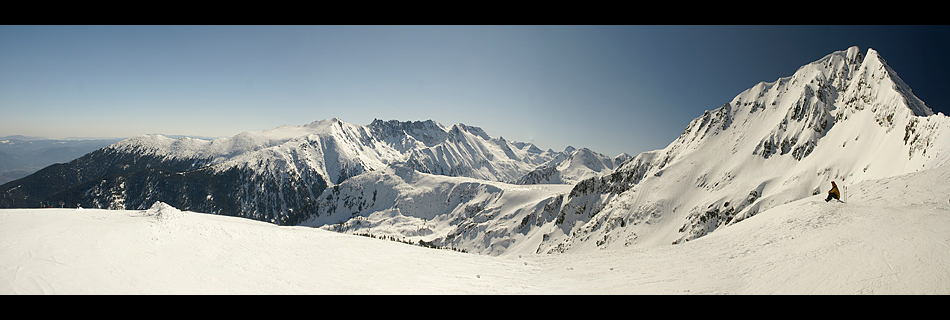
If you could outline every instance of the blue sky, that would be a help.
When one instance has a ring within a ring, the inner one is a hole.
[[[761,81],[769,82],[793,74],[800,66],[853,45],[877,50],[930,108],[949,114],[950,63],[947,59],[949,26],[332,26],[0,26],[0,136],[19,134],[54,138],[77,137],[122,137],[150,133],[207,136],[223,136],[337,117],[349,123],[364,125],[375,119],[434,120],[447,125],[462,123],[481,127],[494,137],[533,142],[542,148],[586,147],[611,156],[624,152],[632,154],[664,147],[681,133],[690,120],[731,100],[735,95]]]

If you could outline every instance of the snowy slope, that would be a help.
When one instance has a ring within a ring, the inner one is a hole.
[[[852,184],[853,195],[847,204],[823,202],[821,194],[777,206],[707,236],[681,245],[544,255],[518,254],[495,256],[458,253],[304,227],[280,226],[252,220],[182,211],[160,204],[141,211],[114,211],[95,209],[0,209],[0,294],[950,294],[950,211],[949,166],[914,173]]]
[[[423,241],[437,247],[447,247],[474,253],[497,255],[519,248],[523,250],[534,250],[538,243],[525,242],[529,223],[534,224],[536,219],[553,221],[557,216],[556,207],[548,203],[558,203],[572,186],[555,184],[517,185],[464,177],[452,177],[422,173],[406,167],[397,167],[393,170],[385,169],[356,176],[327,191],[316,201],[320,211],[300,224],[344,233],[368,235],[415,243]]]

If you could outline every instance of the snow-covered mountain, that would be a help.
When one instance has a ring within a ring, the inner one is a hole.
[[[203,159],[219,171],[234,167],[246,167],[260,173],[268,170],[265,165],[277,161],[315,169],[333,185],[361,173],[380,169],[396,163],[404,163],[417,171],[448,176],[462,176],[494,181],[510,181],[520,178],[524,173],[557,156],[557,152],[541,150],[529,143],[509,142],[502,138],[492,138],[480,128],[461,124],[446,127],[433,121],[409,122],[375,120],[367,126],[352,125],[334,117],[297,127],[285,126],[268,130],[242,133],[230,138],[220,138],[212,141],[190,138],[172,139],[159,135],[148,135],[125,140],[113,146],[116,150],[160,156],[166,159]]]
[[[593,248],[680,243],[701,237],[722,227],[734,224],[775,206],[826,192],[834,180],[844,191],[845,202],[852,191],[848,185],[867,180],[894,176],[947,165],[950,161],[950,117],[935,113],[920,100],[876,51],[870,48],[865,55],[855,46],[800,67],[793,75],[770,83],[762,82],[736,96],[733,100],[691,121],[682,134],[666,148],[640,154],[609,175],[589,179],[579,183],[565,200],[561,212],[566,216],[563,224],[548,230],[537,252],[558,252]]]
[[[514,183],[519,184],[574,184],[588,178],[609,173],[624,162],[633,157],[625,153],[612,158],[585,148],[577,149],[568,146],[562,155],[551,160],[528,173]]]
[[[187,210],[239,216],[281,224],[295,224],[319,212],[318,199],[327,188],[334,187],[353,177],[397,166],[420,172],[452,177],[468,177],[489,181],[512,181],[562,154],[551,150],[542,151],[531,143],[510,142],[502,138],[492,138],[480,128],[459,124],[447,127],[433,121],[409,122],[375,120],[367,126],[353,125],[335,118],[296,127],[285,126],[268,130],[243,132],[233,137],[210,140],[185,137],[174,139],[159,135],[145,135],[124,140],[65,164],[52,165],[29,177],[0,186],[0,203],[4,207],[75,206],[118,209],[144,209],[159,200]]]

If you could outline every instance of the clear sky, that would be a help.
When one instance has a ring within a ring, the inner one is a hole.
[[[333,117],[364,126],[376,118],[387,120],[434,120],[445,125],[460,123],[481,127],[494,137],[533,142],[543,149],[561,150],[567,146],[586,147],[611,156],[624,152],[632,154],[665,147],[696,117],[725,103],[754,84],[791,75],[801,66],[853,45],[877,50],[930,108],[950,115],[950,58],[950,27],[944,26],[388,26],[16,26],[0,26],[0,136],[17,134],[53,138],[80,137],[124,137],[149,133],[218,137],[288,125],[295,126]]]

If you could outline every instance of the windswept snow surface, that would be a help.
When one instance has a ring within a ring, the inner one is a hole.
[[[314,228],[281,226],[245,219],[181,211],[160,202],[145,211],[114,211],[94,209],[0,209],[0,294],[950,294],[950,185],[950,166],[933,169],[850,185],[848,203],[825,202],[820,194],[775,207],[701,238],[678,245],[622,248],[555,254],[515,254],[492,256],[433,249],[365,237],[336,233]]]

